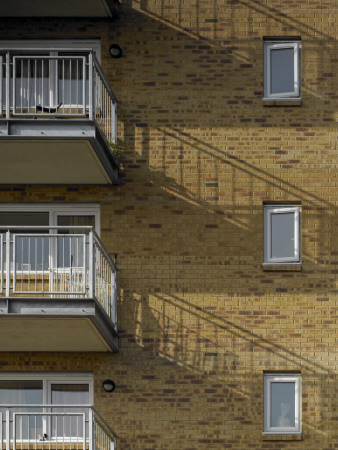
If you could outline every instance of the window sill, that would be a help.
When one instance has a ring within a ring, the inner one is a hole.
[[[266,433],[262,433],[261,438],[262,440],[267,441],[301,441],[302,439],[302,434],[300,433],[286,433],[280,434]]]
[[[262,103],[263,101],[263,106],[302,106],[302,100],[301,98],[297,98],[291,99],[292,98],[287,99],[279,98],[281,99],[273,98],[263,98]]]
[[[263,263],[261,268],[265,271],[279,271],[279,272],[283,271],[294,272],[298,272],[302,271],[302,264],[300,263],[290,264],[284,263],[286,264],[277,264],[279,263],[273,264],[267,263]]]

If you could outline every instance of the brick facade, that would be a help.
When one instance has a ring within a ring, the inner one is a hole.
[[[118,21],[71,19],[2,20],[1,38],[102,38],[102,66],[119,101],[119,141],[124,150],[121,186],[0,186],[0,202],[99,202],[101,206],[101,237],[109,252],[118,255],[120,353],[116,354],[1,354],[0,371],[93,371],[95,388],[94,403],[118,436],[119,450],[294,449],[313,450],[338,448],[337,415],[338,393],[337,312],[338,198],[335,191],[337,183],[337,4],[332,0],[291,1],[183,0],[125,0]],[[263,37],[267,36],[302,36],[302,105],[263,105]],[[302,378],[302,441],[289,436],[263,437],[263,371],[300,370]],[[263,267],[263,202],[296,201],[302,204],[302,267]],[[112,42],[122,47],[124,57],[114,61],[107,51]],[[116,392],[106,395],[100,386],[105,377],[115,380]]]

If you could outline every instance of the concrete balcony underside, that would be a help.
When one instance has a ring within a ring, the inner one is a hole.
[[[35,0],[32,2],[25,0],[12,0],[10,1],[2,1],[0,5],[0,15],[3,17],[99,17],[103,18],[105,17],[118,18],[118,0],[60,0],[56,1],[52,0]]]
[[[0,123],[0,138],[1,184],[118,184],[118,165],[107,142],[95,121],[88,120],[60,119],[19,119],[11,120],[2,119]]]
[[[114,327],[101,307],[95,299],[81,298],[76,299],[44,298],[0,298],[0,351],[5,352],[39,351],[44,352],[106,352],[118,351],[118,337]]]

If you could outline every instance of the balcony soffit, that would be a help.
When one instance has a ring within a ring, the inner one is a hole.
[[[53,0],[34,0],[33,2],[29,2],[26,0],[13,0],[9,1],[4,1],[0,3],[0,13],[1,17],[78,17],[117,18],[118,14],[118,0],[59,0],[56,2]]]

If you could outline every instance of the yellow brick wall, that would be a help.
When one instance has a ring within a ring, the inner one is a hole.
[[[119,450],[136,449],[204,450],[209,449],[284,449],[320,450],[337,448],[338,359],[337,348],[337,173],[337,3],[332,0],[269,0],[124,0],[119,21],[49,19],[2,22],[2,38],[49,37],[102,37],[102,66],[119,101],[119,141],[124,150],[121,186],[0,186],[1,202],[101,202],[101,236],[110,254],[118,253],[120,353],[116,354],[0,354],[0,371],[94,371],[95,405],[118,435]],[[301,370],[303,441],[263,441],[263,370]],[[302,106],[263,106],[263,39],[265,35],[302,36]],[[302,206],[302,271],[263,271],[263,201],[299,201]],[[114,61],[107,52],[111,42],[122,46],[124,57]],[[118,387],[112,395],[105,394],[100,385],[105,378],[112,378]]]

